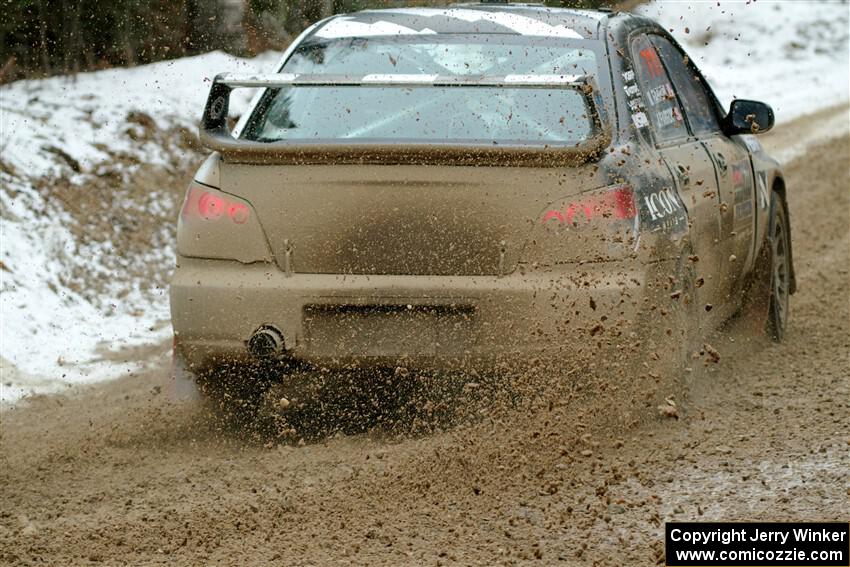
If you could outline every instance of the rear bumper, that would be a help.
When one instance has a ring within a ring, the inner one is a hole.
[[[587,346],[632,338],[643,312],[647,310],[673,268],[672,262],[647,265],[619,263],[603,263],[559,266],[550,271],[518,272],[507,276],[389,276],[305,274],[285,275],[273,264],[180,258],[170,289],[171,308],[176,353],[195,369],[215,364],[219,360],[251,361],[246,345],[249,338],[260,326],[271,325],[282,331],[287,358],[328,367],[343,367],[353,364],[397,364],[436,369],[473,366],[483,370],[548,358],[574,361]]]

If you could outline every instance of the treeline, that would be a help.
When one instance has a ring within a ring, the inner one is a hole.
[[[367,8],[407,5],[445,5],[452,1],[421,0],[87,0],[0,0],[2,45],[0,53],[0,83],[25,78],[65,74],[116,66],[131,66],[219,49],[240,55],[251,55],[267,49],[282,49],[310,23],[333,14]],[[549,5],[599,6],[612,3],[605,0],[549,0]]]
[[[23,77],[64,74],[115,66],[131,66],[219,49],[242,55],[285,45],[296,32],[312,21],[332,13],[332,1],[242,0],[5,0],[0,25],[2,44],[0,81],[6,82]]]

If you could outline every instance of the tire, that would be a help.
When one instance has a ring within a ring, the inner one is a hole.
[[[779,342],[784,338],[787,327],[789,312],[789,300],[793,285],[792,278],[788,216],[783,200],[775,191],[771,193],[771,214],[769,226],[768,241],[770,256],[770,266],[769,279],[770,285],[768,314],[766,328],[767,333],[774,341]]]

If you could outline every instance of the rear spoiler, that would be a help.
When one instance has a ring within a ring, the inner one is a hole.
[[[459,86],[552,89],[579,88],[589,95],[596,90],[586,77],[578,75],[507,75],[495,77],[411,74],[376,74],[360,76],[280,74],[244,75],[227,73],[216,76],[211,87],[200,126],[200,140],[203,146],[220,153],[228,161],[251,163],[372,163],[389,164],[396,163],[470,165],[576,165],[587,161],[610,142],[610,132],[603,130],[597,110],[593,113],[599,135],[575,146],[560,146],[536,144],[496,145],[489,143],[468,143],[405,141],[389,143],[385,141],[320,139],[310,140],[285,140],[273,142],[260,142],[233,137],[227,123],[230,95],[234,88],[266,88],[270,89],[305,86],[359,86],[397,88]]]

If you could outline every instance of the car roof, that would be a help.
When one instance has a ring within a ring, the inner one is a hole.
[[[554,8],[532,4],[501,4],[484,2],[473,4],[458,4],[442,7],[397,8],[368,10],[335,16],[328,20],[314,32],[317,37],[344,37],[385,36],[419,34],[502,34],[555,37],[570,37],[576,39],[597,39],[600,22],[610,15],[606,11]]]

